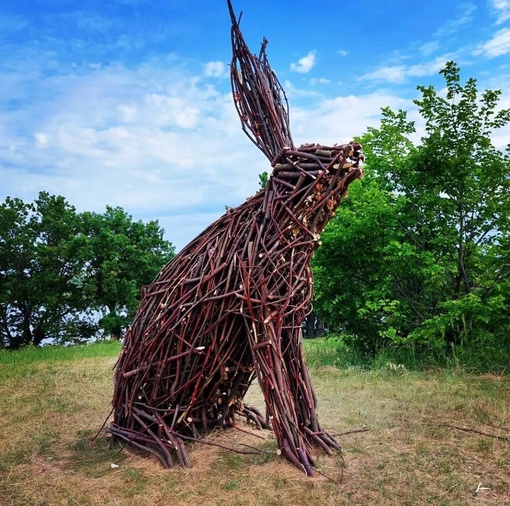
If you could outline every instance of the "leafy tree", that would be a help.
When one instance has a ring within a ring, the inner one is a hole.
[[[61,197],[52,196],[42,191],[33,204],[25,204],[21,200],[8,198],[0,207],[0,293],[1,345],[16,348],[29,344],[39,345],[46,338],[60,339],[77,331],[89,338],[90,323],[87,317],[87,299],[82,289],[72,282],[80,274],[82,266],[78,253],[85,239],[80,233],[80,222],[74,208]]]
[[[93,308],[103,316],[99,323],[102,330],[118,339],[133,317],[139,302],[140,289],[151,282],[164,264],[174,257],[174,247],[167,241],[163,239],[163,231],[159,226],[157,221],[151,221],[145,224],[140,221],[135,221],[121,208],[107,207],[105,214],[84,213],[83,217],[87,236],[89,240],[88,245],[87,262],[83,281],[92,292]]]
[[[455,63],[451,62],[441,71],[446,83],[446,97],[440,96],[433,87],[419,87],[422,98],[415,101],[425,122],[426,133],[417,147],[409,140],[415,129],[404,111],[395,112],[383,108],[380,128],[370,128],[360,140],[367,156],[366,179],[350,191],[357,194],[339,209],[338,215],[326,232],[316,258],[317,309],[328,321],[348,331],[353,340],[372,353],[388,343],[421,342],[439,349],[469,346],[497,347],[508,341],[509,319],[508,306],[510,295],[506,279],[510,263],[508,246],[510,239],[510,157],[496,150],[490,140],[491,132],[510,122],[510,109],[497,110],[500,91],[486,91],[479,96],[474,79],[469,79],[463,87],[460,83],[460,71]]]
[[[325,321],[330,330],[341,330],[361,349],[368,353],[376,351],[388,317],[388,311],[390,307],[395,310],[391,289],[391,274],[386,266],[385,251],[386,245],[396,236],[396,218],[393,207],[393,199],[391,193],[382,190],[377,181],[368,174],[362,181],[357,181],[351,185],[348,198],[339,209],[336,216],[328,225],[322,236],[322,245],[314,257],[315,297],[314,306],[317,312]]]
[[[266,187],[269,176],[267,171],[265,171],[260,174],[259,175],[259,184],[260,188],[264,188]]]
[[[30,344],[37,345],[48,339],[58,342],[79,342],[89,339],[101,329],[118,337],[133,314],[141,287],[151,281],[161,266],[173,256],[173,246],[162,238],[163,232],[156,222],[135,222],[120,208],[108,208],[105,214],[79,213],[60,196],[52,196],[43,191],[33,203],[25,203],[19,199],[8,198],[0,207],[0,347],[17,348]],[[103,316],[98,325],[98,314]]]

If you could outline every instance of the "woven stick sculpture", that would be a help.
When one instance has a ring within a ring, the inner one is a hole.
[[[238,207],[228,211],[179,253],[144,292],[135,320],[127,332],[116,368],[113,402],[114,418],[108,429],[113,438],[153,454],[166,467],[191,465],[185,442],[197,441],[213,429],[233,426],[235,414],[242,415],[257,426],[273,428],[282,456],[311,476],[315,460],[313,448],[317,446],[329,454],[341,448],[321,427],[316,412],[317,401],[303,355],[302,340],[302,323],[310,308],[313,286],[310,258],[320,243],[320,234],[337,207],[350,182],[361,176],[359,144],[353,143],[328,147],[312,144],[294,148],[289,129],[287,102],[282,88],[267,61],[265,39],[258,57],[248,51],[229,0],[232,29],[233,56],[231,74],[234,101],[245,132],[270,160],[273,171],[265,188]],[[266,417],[255,408],[243,405],[243,397],[256,377],[266,401]]]

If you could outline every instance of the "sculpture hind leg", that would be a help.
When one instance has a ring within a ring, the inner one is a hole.
[[[312,475],[315,461],[313,446],[320,446],[330,455],[332,448],[340,450],[339,445],[322,430],[317,419],[316,410],[316,400],[302,352],[302,346],[299,338],[281,331],[277,322],[267,318],[262,323],[255,321],[251,322],[250,344],[259,383],[263,393],[271,423],[282,454],[297,467],[303,469],[307,475]]]
[[[282,356],[287,374],[293,379],[290,383],[291,394],[295,402],[299,428],[308,442],[323,449],[328,455],[332,454],[332,450],[342,450],[337,442],[321,427],[317,414],[317,399],[313,387],[309,371],[307,367],[303,351],[302,336],[301,326],[300,325],[287,331],[283,330],[281,339],[283,351]]]

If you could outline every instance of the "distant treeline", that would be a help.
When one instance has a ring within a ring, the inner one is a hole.
[[[60,343],[80,343],[95,337],[108,336],[120,337],[132,319],[137,306],[141,287],[151,282],[162,266],[174,256],[174,246],[163,238],[163,231],[156,221],[145,223],[134,221],[123,209],[107,207],[105,214],[79,213],[63,197],[41,192],[33,203],[26,203],[16,198],[8,198],[0,206],[0,347],[14,349],[31,344],[36,346],[44,342]]]

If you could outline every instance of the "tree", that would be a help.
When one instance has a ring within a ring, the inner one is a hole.
[[[175,250],[171,243],[163,239],[163,231],[159,226],[157,221],[151,221],[145,224],[140,221],[133,221],[131,216],[119,207],[113,208],[108,206],[105,214],[84,213],[83,217],[88,243],[88,260],[84,273],[84,283],[88,285],[92,294],[93,308],[102,315],[99,324],[101,329],[115,338],[120,338],[132,318],[140,300],[140,288],[152,282],[162,266],[173,258]]]
[[[313,265],[315,281],[315,308],[330,330],[341,330],[358,347],[367,353],[376,353],[389,315],[389,309],[395,310],[391,288],[391,276],[386,264],[385,255],[385,248],[390,241],[394,240],[397,229],[393,198],[390,192],[382,190],[377,180],[368,173],[363,180],[353,183],[350,188],[349,197],[339,208],[336,216],[330,223],[322,235],[322,245],[315,254]]]
[[[162,265],[173,256],[173,246],[162,238],[163,232],[156,222],[135,222],[120,208],[107,208],[106,214],[78,213],[63,197],[41,192],[35,202],[27,204],[19,199],[9,198],[0,206],[0,347],[17,348],[30,344],[39,345],[45,340],[56,342],[81,342],[91,338],[101,329],[119,336],[137,304],[137,297],[142,286],[150,282]],[[98,325],[98,312],[104,313],[106,307],[108,312]]]
[[[38,345],[47,338],[62,339],[77,331],[89,338],[90,323],[87,313],[87,299],[81,287],[73,281],[80,276],[82,265],[79,253],[85,239],[80,232],[80,220],[73,207],[68,204],[63,197],[56,197],[42,191],[33,204],[25,204],[19,199],[8,198],[0,207],[0,290],[1,345],[15,349],[28,344]]]
[[[339,209],[338,216],[323,238],[324,246],[318,252],[315,265],[318,290],[316,308],[329,321],[343,327],[372,353],[389,342],[421,342],[440,348],[478,344],[482,346],[508,344],[509,314],[507,309],[510,296],[506,279],[510,263],[508,247],[510,231],[510,156],[497,151],[491,142],[491,132],[510,122],[510,109],[496,110],[501,92],[488,90],[479,95],[475,79],[469,79],[463,87],[460,83],[460,69],[452,61],[441,71],[446,83],[446,96],[442,97],[433,87],[418,87],[422,97],[415,101],[425,122],[426,133],[417,147],[409,139],[415,130],[404,111],[394,112],[383,108],[380,128],[370,128],[360,141],[367,156],[366,180],[356,187],[356,196]],[[338,269],[333,267],[333,258],[337,259]]]

